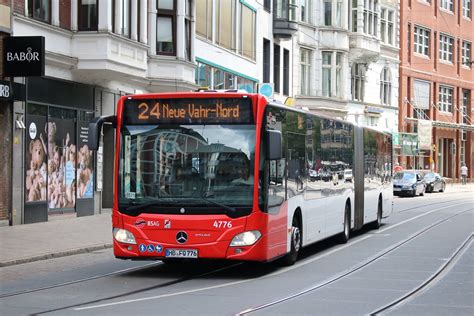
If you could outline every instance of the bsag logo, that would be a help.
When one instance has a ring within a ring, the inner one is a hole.
[[[9,52],[6,53],[6,57],[8,62],[15,61],[25,61],[29,62],[34,61],[40,61],[39,56],[39,52],[33,52],[33,49],[29,46],[26,53],[24,52],[15,53]]]
[[[134,225],[139,228],[141,228],[145,226],[146,222],[144,219],[140,218],[138,218],[135,222],[135,224]]]

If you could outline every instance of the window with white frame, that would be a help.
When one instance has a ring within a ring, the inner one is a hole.
[[[366,125],[369,126],[377,126],[379,121],[379,116],[372,115],[368,115],[365,117],[366,121]]]
[[[120,3],[116,2],[113,3],[116,5],[121,5],[121,14],[120,18],[121,20],[120,25],[121,27],[119,31],[118,29],[118,33],[126,37],[130,38],[131,36],[131,0],[119,0]]]
[[[343,53],[340,52],[324,51],[322,53],[322,95],[326,97],[341,97],[343,92],[342,83],[342,65]]]
[[[176,4],[175,0],[157,0],[157,41],[156,46],[157,54],[168,55],[175,55],[176,51],[176,25],[175,27],[176,19]]]
[[[468,109],[470,102],[470,94],[471,96],[470,90],[466,89],[462,89],[462,107],[461,111],[462,116],[462,120],[461,122],[465,124],[468,124],[469,120],[469,116]]]
[[[439,110],[445,112],[452,112],[453,110],[453,90],[455,90],[451,87],[439,85]]]
[[[298,17],[297,14],[298,4],[296,0],[273,0],[275,10],[277,19],[281,19],[296,22]]]
[[[299,1],[300,5],[300,18],[302,22],[311,23],[311,19],[312,5],[313,0],[301,0]]]
[[[192,11],[192,0],[185,0],[185,59],[189,61],[191,60],[191,41],[192,43],[191,36],[191,31]]]
[[[340,52],[336,52],[336,82],[335,86],[336,90],[335,93],[337,97],[342,98],[343,94],[342,77],[343,79],[343,68],[342,64],[343,60],[343,53]]]
[[[365,81],[365,66],[364,64],[354,63],[351,70],[351,87],[352,99],[358,101],[363,101],[364,99]]]
[[[471,19],[472,15],[472,0],[463,0],[462,9],[463,18],[464,17],[470,19]]]
[[[357,19],[358,11],[357,7],[358,3],[358,0],[352,0],[351,10],[352,14],[351,20],[352,22],[352,26],[351,28],[352,32],[357,32]]]
[[[392,88],[391,81],[391,75],[390,70],[388,67],[384,67],[381,73],[380,80],[380,96],[381,104],[388,105],[392,104],[391,103],[391,92]]]
[[[335,14],[336,12],[335,21],[335,26],[338,27],[342,27],[343,13],[343,4],[342,0],[337,0],[336,3],[336,9]]]
[[[395,23],[394,18],[395,18],[395,14],[394,10],[391,10],[387,8],[382,8],[381,10],[380,25],[380,38],[382,42],[386,44],[393,45],[394,43],[394,27]]]
[[[453,62],[453,54],[454,38],[450,36],[444,34],[440,34],[439,55],[440,60],[448,61],[449,62]]]
[[[471,68],[471,56],[472,52],[471,47],[472,47],[471,43],[467,41],[463,41],[462,44],[462,65],[467,67]]]
[[[97,0],[78,0],[78,31],[93,31],[97,30],[98,24],[98,11]]]
[[[440,2],[440,6],[441,8],[449,11],[452,12],[454,11],[454,7],[453,0],[441,0]]]
[[[322,95],[326,97],[332,97],[331,87],[332,79],[331,73],[332,63],[332,52],[322,52]]]
[[[376,0],[365,0],[364,7],[364,33],[370,35],[377,36],[378,14],[378,1]]]
[[[51,0],[28,0],[28,16],[31,18],[42,21],[47,23],[51,23]]]
[[[325,0],[323,1],[324,11],[324,25],[327,26],[332,26],[332,0]]]
[[[430,32],[428,29],[417,26],[415,26],[414,31],[414,52],[420,54],[424,55],[429,57],[430,53],[429,49],[430,47]]]
[[[327,26],[342,27],[343,12],[343,8],[342,7],[343,3],[342,0],[324,0],[323,3],[324,16],[323,18],[324,26]]]
[[[311,60],[312,51],[310,50],[302,48],[300,50],[300,76],[301,92],[300,90],[301,95],[310,95],[310,82]]]

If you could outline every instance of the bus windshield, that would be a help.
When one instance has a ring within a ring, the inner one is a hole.
[[[251,210],[253,199],[253,170],[255,155],[255,125],[126,125],[122,127],[119,173],[119,208],[121,212],[132,215],[140,213],[182,213],[185,208],[187,214],[224,213],[228,210],[243,208]]]

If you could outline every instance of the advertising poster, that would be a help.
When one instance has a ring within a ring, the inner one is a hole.
[[[78,123],[78,143],[77,166],[77,199],[93,198],[94,173],[93,170],[93,152],[89,149],[87,144],[88,140],[88,122],[80,121]]]
[[[418,120],[418,135],[419,145],[420,149],[427,150],[431,150],[432,138],[432,122],[427,120]]]
[[[402,155],[411,156],[416,156],[418,153],[418,135],[414,134],[404,133],[400,133],[401,139],[401,153]]]
[[[25,187],[26,185],[25,196],[26,202],[30,202],[47,201],[47,183],[48,179],[47,174],[47,148],[46,144],[47,138],[47,134],[45,130],[46,122],[46,117],[37,115],[28,115],[27,120],[26,143],[25,141],[26,148],[25,171],[26,169]]]
[[[75,133],[74,128],[74,121],[69,119],[63,119],[50,118],[45,127],[45,131],[47,131],[48,168],[48,203],[49,209],[68,208],[74,208],[76,196],[76,181],[75,177],[76,155]]]

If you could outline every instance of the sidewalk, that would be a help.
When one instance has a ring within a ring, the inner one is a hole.
[[[112,234],[111,213],[102,214],[78,218],[73,215],[60,216],[59,218],[51,217],[51,221],[47,222],[23,225],[0,227],[0,267],[47,259],[76,254],[88,252],[100,249],[109,248],[112,246]],[[446,192],[464,192],[474,198],[474,183],[469,183],[464,186],[458,183],[453,184],[447,183]]]
[[[22,225],[0,227],[0,267],[53,258],[82,253],[112,247],[112,229],[111,212],[102,214],[83,217],[78,217],[66,215],[58,216],[52,216],[50,221],[46,222]]]

